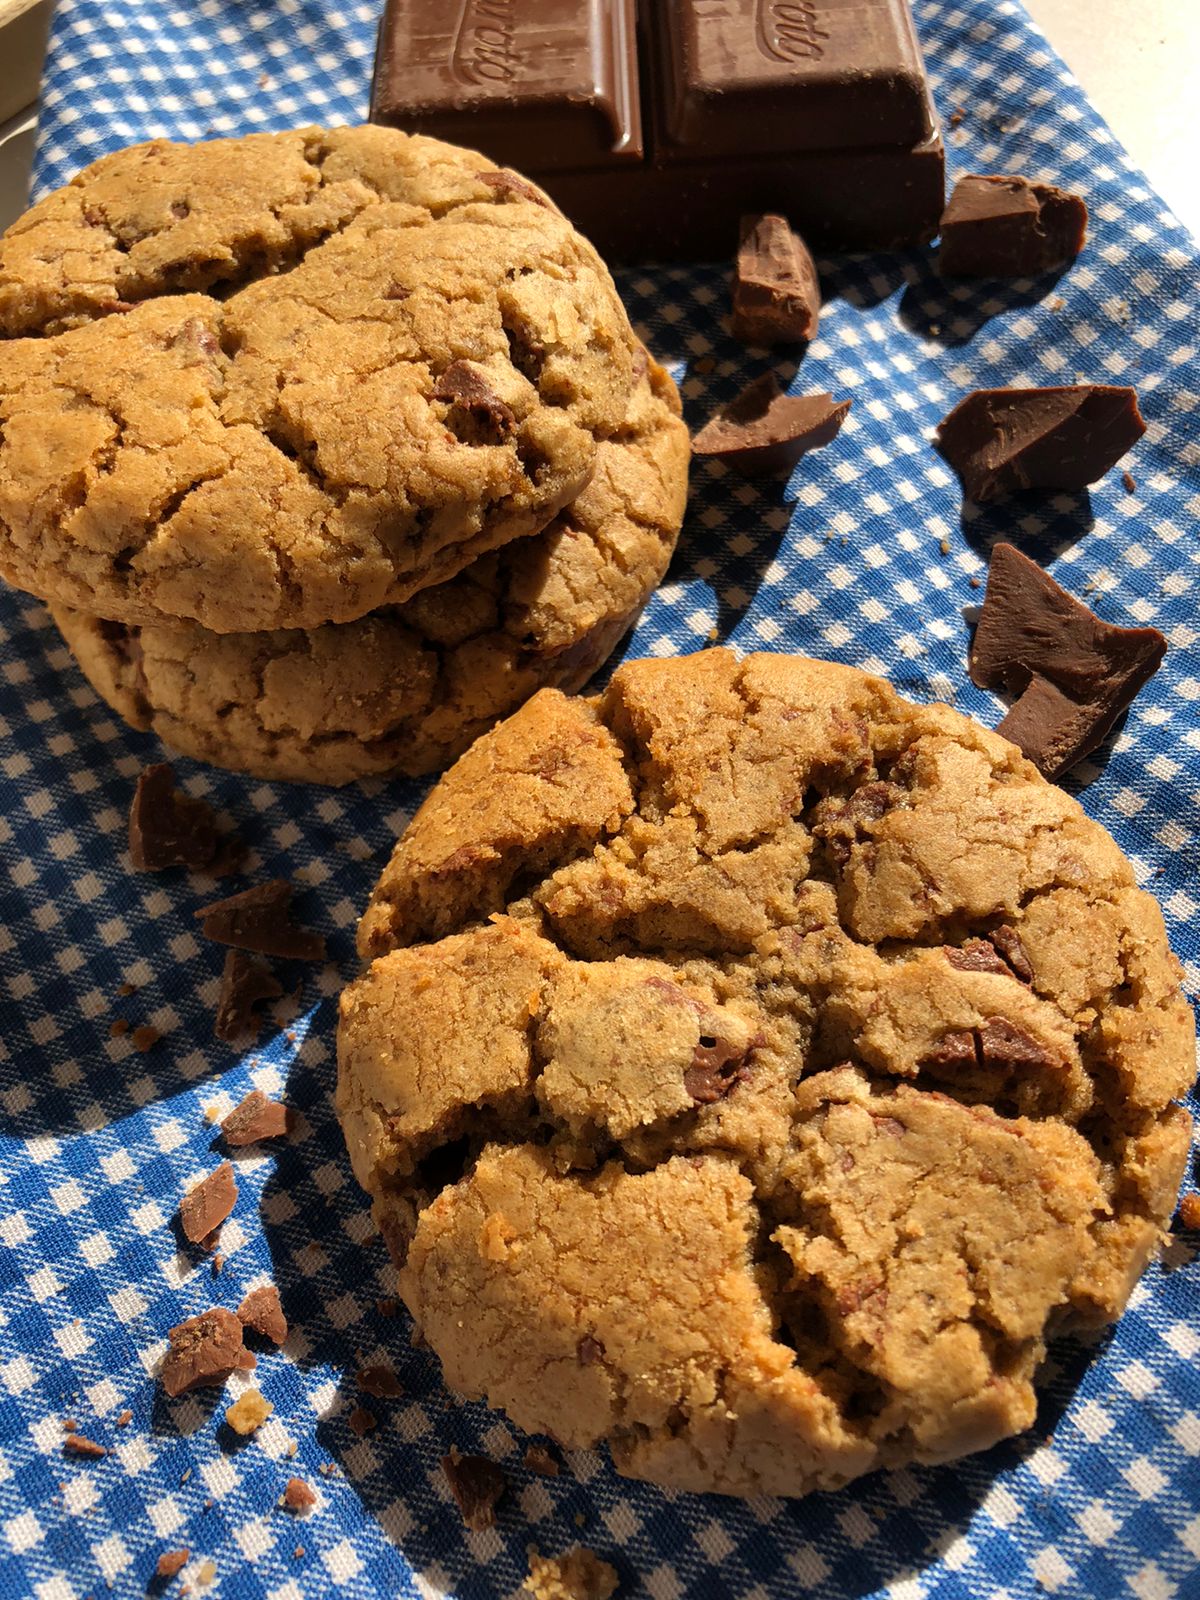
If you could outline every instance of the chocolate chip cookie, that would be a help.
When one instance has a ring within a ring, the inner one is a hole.
[[[635,341],[608,272],[594,251],[541,193],[471,151],[371,126],[254,135],[187,146],[158,141],[107,155],[28,211],[0,239],[0,574],[39,596],[131,624],[186,618],[220,633],[352,620],[451,577],[479,555],[542,528],[587,485],[599,443],[620,427],[633,389]]]
[[[596,472],[583,493],[542,532],[478,559],[456,578],[357,621],[314,629],[218,635],[193,623],[115,624],[60,606],[51,607],[56,622],[94,688],[127,720],[197,759],[267,777],[337,784],[384,773],[422,774],[448,765],[480,734],[545,684],[572,691],[582,686],[611,652],[665,572],[679,533],[685,506],[689,447],[675,386],[664,369],[647,359],[622,428],[598,447]]]
[[[1190,1119],[1176,1103],[1194,1076],[1194,1028],[1158,911],[1111,837],[1001,739],[946,707],[909,705],[879,679],[826,662],[717,652],[623,665],[602,697],[574,701],[548,689],[475,744],[434,790],[398,844],[360,926],[366,972],[343,993],[338,1099],[351,1159],[400,1270],[401,1292],[453,1387],[574,1448],[606,1442],[620,1471],[689,1490],[793,1495],[837,1486],[876,1467],[954,1458],[1030,1426],[1047,1338],[1061,1328],[1098,1327],[1118,1317],[1170,1214],[1189,1143]]]

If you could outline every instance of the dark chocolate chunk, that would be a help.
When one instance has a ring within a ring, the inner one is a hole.
[[[973,1032],[958,1030],[948,1032],[942,1037],[934,1051],[927,1058],[927,1063],[931,1066],[939,1068],[968,1066],[977,1064],[976,1038]]]
[[[263,1002],[280,998],[284,992],[282,986],[266,964],[238,949],[231,949],[226,954],[214,1027],[215,1036],[229,1042],[235,1042],[247,1035],[257,1036],[263,1019],[255,1008]]]
[[[223,1308],[213,1308],[170,1329],[168,1335],[169,1347],[161,1370],[160,1381],[167,1394],[173,1398],[196,1387],[221,1385],[235,1369],[253,1369],[256,1364],[253,1354],[244,1348],[242,1324],[233,1313]]]
[[[791,229],[785,217],[771,214],[743,217],[732,295],[732,330],[736,338],[759,347],[813,339],[817,335],[821,297],[816,266],[803,240]]]
[[[1009,278],[1029,277],[1067,263],[1079,254],[1085,242],[1088,213],[1082,197],[1017,175],[970,175],[958,180],[941,220],[938,264],[942,275]]]
[[[138,778],[129,818],[129,849],[133,865],[137,871],[159,871],[176,866],[185,866],[193,870],[204,870],[216,859],[221,845],[215,814],[207,802],[189,797],[175,787],[173,770],[167,763],[147,767]]]
[[[204,935],[214,941],[258,954],[308,961],[325,960],[325,942],[321,936],[299,927],[290,919],[289,908],[294,889],[286,879],[276,879],[201,908],[193,914],[201,922]]]
[[[179,1212],[182,1231],[189,1241],[196,1244],[206,1244],[215,1238],[216,1231],[233,1210],[238,1194],[231,1164],[226,1161],[188,1192],[180,1203]]]
[[[525,200],[548,209],[549,205],[544,195],[531,184],[512,171],[504,169],[482,171],[477,174],[478,178],[490,187],[501,197]]]
[[[1003,958],[1015,976],[1020,980],[1027,983],[1032,982],[1033,970],[1024,946],[1017,931],[1009,925],[1005,924],[992,931],[988,936],[990,942]]]
[[[801,396],[785,395],[773,373],[768,373],[746,388],[706,424],[693,439],[693,453],[722,460],[747,477],[789,471],[806,452],[827,445],[838,434],[851,402],[834,402],[829,393]]]
[[[448,423],[457,435],[466,442],[497,444],[510,437],[516,426],[516,417],[510,406],[495,394],[480,371],[466,361],[459,360],[451,363],[437,379],[433,389],[433,398],[449,404]]]
[[[978,687],[1005,690],[1018,698],[996,730],[1017,745],[1047,778],[1056,778],[1096,747],[1160,665],[1167,649],[1163,635],[1153,628],[1123,628],[1103,621],[1060,587],[1041,568],[1010,545],[1001,543],[993,549],[984,604],[970,650],[969,674]]]
[[[485,1457],[474,1455],[461,1455],[455,1448],[441,1459],[442,1468],[465,1525],[473,1531],[482,1531],[495,1525],[495,1508],[508,1486],[503,1470]]]
[[[944,158],[907,0],[863,0],[833,6],[754,0],[579,0],[388,0],[380,30],[372,95],[371,120],[463,143],[531,175],[610,259],[713,258],[744,211],[782,212],[810,238],[849,247],[881,246],[933,237],[944,202]]]
[[[968,395],[939,423],[937,446],[960,477],[965,494],[978,503],[1026,489],[1080,490],[1099,480],[1146,431],[1133,388],[1083,385],[1059,388],[978,390]]]
[[[375,1415],[367,1408],[360,1406],[355,1406],[349,1414],[347,1421],[352,1432],[359,1438],[364,1438],[378,1426],[378,1421]]]

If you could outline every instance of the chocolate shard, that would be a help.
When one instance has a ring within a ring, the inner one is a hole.
[[[441,1459],[442,1468],[465,1525],[473,1531],[482,1531],[495,1525],[495,1508],[508,1486],[503,1470],[485,1457],[474,1455],[461,1455],[455,1448]]]
[[[132,864],[136,870],[158,872],[177,865],[198,871],[209,867],[217,857],[222,845],[215,814],[206,801],[191,798],[175,787],[173,770],[166,762],[147,767],[139,776],[130,810],[128,840]]]
[[[693,453],[722,460],[747,477],[789,471],[806,452],[828,444],[837,434],[850,408],[850,401],[834,402],[829,393],[801,396],[783,394],[774,373],[767,373],[746,388],[706,424],[693,439]]]
[[[325,957],[325,940],[319,935],[301,928],[290,919],[289,910],[294,888],[286,879],[275,879],[201,908],[193,914],[201,922],[203,934],[214,941],[258,954],[308,961],[322,961]]]
[[[977,390],[966,396],[938,425],[937,446],[961,479],[965,495],[981,504],[1005,494],[1032,489],[1080,490],[1102,478],[1146,431],[1133,388],[1082,385],[1056,388]]]
[[[273,1285],[264,1285],[250,1291],[238,1306],[236,1315],[244,1327],[280,1347],[288,1336],[288,1326],[277,1287]]]
[[[468,362],[458,360],[451,363],[436,380],[432,393],[434,399],[448,403],[447,423],[463,442],[499,444],[511,436],[516,426],[516,417],[510,406],[493,392],[482,373]]]
[[[284,1136],[288,1131],[290,1121],[288,1107],[279,1102],[270,1100],[258,1089],[249,1092],[243,1099],[221,1122],[221,1130],[226,1144],[232,1147],[241,1147],[267,1139]]]
[[[1076,195],[1019,175],[968,175],[958,181],[941,220],[938,265],[942,275],[1003,278],[1028,277],[1063,265],[1078,256],[1085,243],[1088,214],[1084,200]]]
[[[244,1346],[242,1324],[233,1313],[223,1308],[213,1308],[170,1329],[168,1335],[169,1347],[160,1375],[162,1386],[169,1396],[174,1397],[198,1387],[221,1385],[234,1370],[254,1368],[255,1358]]]
[[[205,1246],[233,1210],[238,1195],[231,1164],[226,1161],[189,1191],[180,1203],[179,1214],[183,1233],[190,1242]]]
[[[1161,665],[1167,640],[1154,628],[1125,628],[1103,621],[1058,585],[1039,566],[1009,544],[1000,543],[993,549],[984,603],[970,650],[969,670],[972,681],[981,688],[1005,690],[1017,698],[996,731],[1017,745],[1047,778],[1055,779],[1100,745],[1115,722]]]
[[[230,949],[225,958],[214,1028],[216,1036],[228,1042],[234,1042],[248,1035],[256,1038],[263,1020],[255,1008],[261,1003],[282,997],[283,988],[265,963],[240,950]]]
[[[732,295],[732,330],[736,338],[759,347],[814,339],[817,333],[821,300],[817,268],[803,240],[791,229],[785,217],[775,214],[743,216]]]

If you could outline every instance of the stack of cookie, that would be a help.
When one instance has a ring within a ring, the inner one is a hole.
[[[341,783],[371,774],[431,772],[543,685],[578,689],[608,656],[666,570],[685,510],[688,443],[673,382],[637,342],[603,262],[538,189],[471,151],[370,126],[257,135],[187,147],[159,141],[108,155],[31,209],[0,241],[0,573],[45,600],[90,682],[123,717],[192,756],[262,776]]]

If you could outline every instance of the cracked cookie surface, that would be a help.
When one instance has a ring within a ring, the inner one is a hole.
[[[621,426],[635,381],[635,341],[608,272],[592,248],[533,186],[510,180],[481,155],[421,137],[372,126],[256,135],[189,146],[157,141],[106,156],[31,209],[0,238],[0,573],[34,594],[123,622],[189,618],[218,633],[347,622],[451,577],[479,555],[540,529],[588,483],[599,443]]]
[[[353,1166],[399,1268],[402,1294],[453,1387],[574,1448],[606,1443],[620,1471],[689,1490],[789,1495],[838,1486],[874,1467],[951,1459],[1029,1427],[1048,1337],[1116,1319],[1169,1218],[1188,1149],[1191,1120],[1175,1102],[1194,1078],[1195,1029],[1158,911],[1110,836],[1006,742],[946,707],[909,705],[880,680],[833,663],[713,651],[681,659],[627,663],[592,701],[544,691],[473,746],[433,791],[399,842],[359,927],[366,970],[342,995],[338,1104]]]
[[[103,698],[135,727],[149,729],[190,756],[266,778],[335,783],[396,772],[418,775],[447,766],[480,734],[546,684],[571,692],[586,683],[624,634],[667,569],[685,511],[689,446],[674,385],[664,369],[648,359],[621,428],[598,446],[595,475],[577,499],[540,533],[477,560],[455,578],[360,620],[316,629],[218,635],[194,623],[116,624],[56,605],[51,612],[81,667]]]

